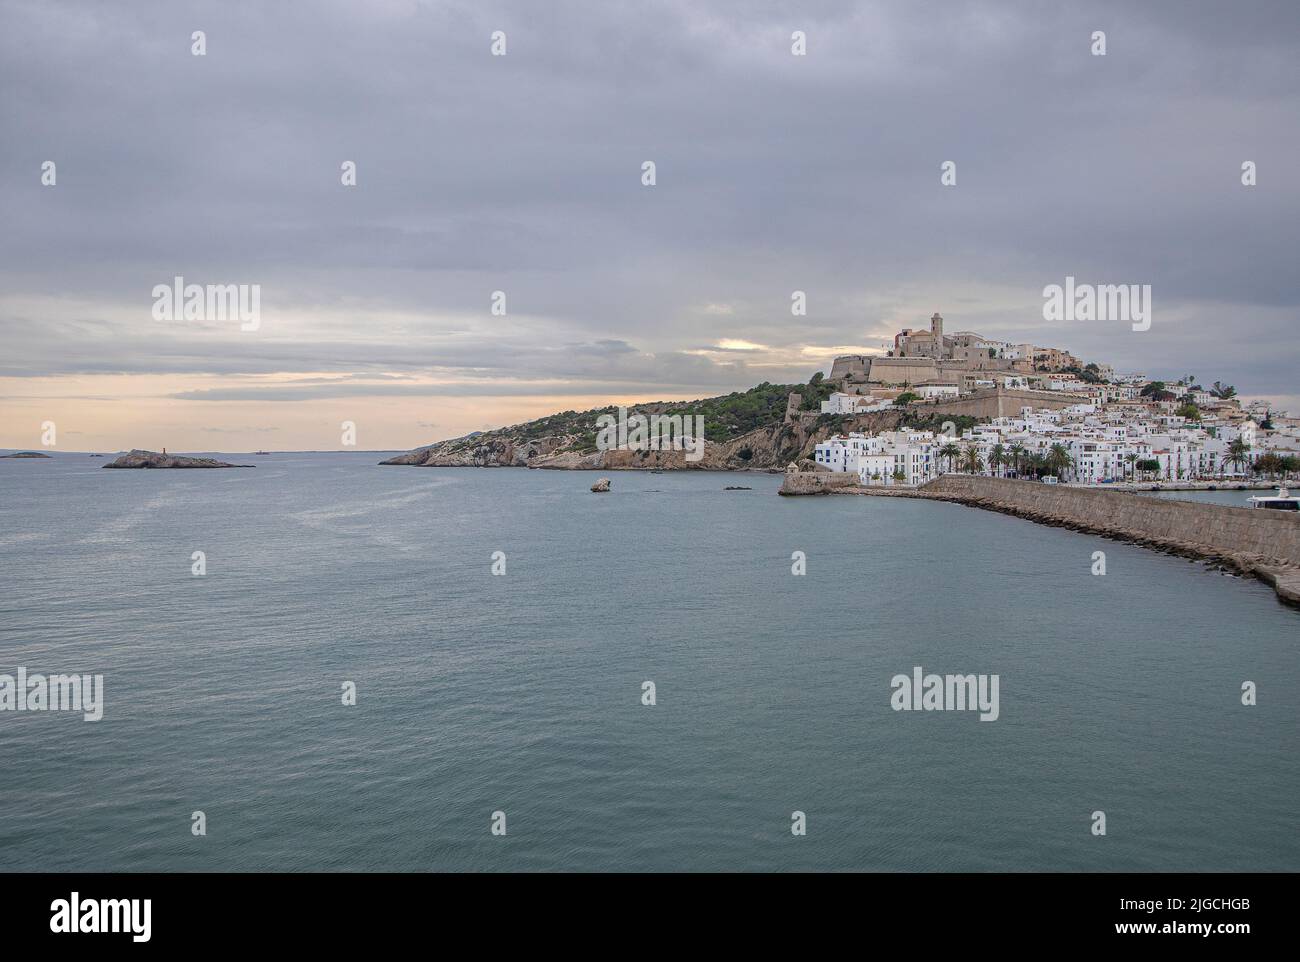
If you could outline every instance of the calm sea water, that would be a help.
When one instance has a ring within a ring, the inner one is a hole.
[[[1250,489],[1246,490],[1220,489],[1213,491],[1162,491],[1158,492],[1140,491],[1135,493],[1167,499],[1195,501],[1225,505],[1235,507],[1250,508],[1249,498],[1256,496],[1276,496],[1279,490],[1275,487],[1267,489]]]
[[[612,494],[590,494],[591,473],[377,467],[375,454],[278,454],[242,471],[101,471],[102,460],[64,454],[51,461],[0,461],[0,671],[104,673],[108,705],[98,724],[70,714],[0,713],[0,870],[708,870],[1299,870],[1300,614],[1277,603],[1269,587],[1145,550],[960,506],[892,499],[776,497],[776,476],[614,473]],[[918,664],[928,671],[1000,674],[1000,720],[981,724],[972,712],[892,712],[889,680]],[[1259,706],[1240,705],[1240,684],[1258,682]],[[807,812],[808,836],[790,835],[792,811]],[[1092,811],[1106,811],[1108,836],[1090,835]],[[191,552],[206,552],[207,576],[191,576]],[[642,681],[657,683],[657,706],[640,704]],[[1090,575],[1093,551],[1106,551],[1107,576]],[[207,813],[207,837],[190,834],[193,811]],[[791,576],[794,550],[807,552],[807,576]],[[357,683],[358,705],[341,705],[342,682]],[[507,836],[489,833],[495,810],[507,812]],[[490,574],[494,551],[506,553],[506,576]]]

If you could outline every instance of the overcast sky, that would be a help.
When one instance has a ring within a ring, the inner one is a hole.
[[[973,3],[445,2],[0,2],[0,446],[38,447],[42,420],[57,422],[60,448],[210,450],[339,448],[341,420],[356,421],[360,448],[402,448],[605,400],[689,398],[808,377],[841,352],[872,349],[939,310],[949,330],[1062,347],[1125,371],[1226,381],[1298,409],[1300,3],[1278,2]],[[1044,322],[1042,289],[1069,276],[1095,284],[1151,284],[1155,306],[1149,332],[1115,321]],[[242,333],[235,321],[155,321],[151,288],[179,274],[189,283],[261,285],[261,329]],[[807,292],[808,316],[791,316],[791,291]],[[807,56],[791,55],[792,31],[807,33]],[[1258,186],[1241,185],[1242,162],[1256,162]],[[1091,55],[1093,30],[1106,31],[1107,56]],[[340,184],[342,162],[357,163],[357,186]],[[956,162],[957,186],[940,184],[941,163]],[[507,316],[489,313],[494,290],[506,292]],[[56,162],[57,186],[41,185],[43,162]],[[193,31],[206,32],[206,56],[191,55]],[[657,164],[657,185],[641,185],[641,164]],[[506,32],[506,56],[491,55],[494,30]]]

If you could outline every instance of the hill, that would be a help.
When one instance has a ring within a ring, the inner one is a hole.
[[[895,428],[906,418],[902,410],[855,416],[820,416],[820,404],[834,389],[819,372],[806,384],[773,384],[765,382],[745,391],[691,401],[654,402],[629,406],[627,414],[703,416],[705,448],[701,460],[688,462],[683,451],[599,450],[597,446],[598,420],[602,415],[618,416],[618,407],[610,406],[582,411],[565,411],[525,423],[427,445],[380,463],[390,465],[427,466],[510,466],[542,468],[608,470],[631,469],[783,470],[790,462],[811,457],[815,444],[831,434],[852,430],[877,431]]]

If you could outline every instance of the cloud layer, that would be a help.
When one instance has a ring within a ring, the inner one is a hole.
[[[1296,394],[1296,252],[1300,10],[1291,2],[1055,3],[444,3],[106,4],[1,1],[0,202],[0,392],[23,420],[0,443],[29,446],[46,399],[108,394],[132,406],[131,429],[152,423],[137,401],[146,394],[168,415],[167,437],[250,425],[244,401],[301,401],[329,421],[359,398],[391,405],[396,446],[428,442],[428,422],[450,435],[533,412],[511,398],[688,397],[808,376],[844,347],[869,348],[939,309],[951,329],[1057,345],[1125,369],[1228,380],[1247,394]],[[1123,323],[1043,322],[1042,288],[1069,275],[1096,283],[1152,284],[1155,323],[1140,335]],[[178,274],[190,282],[261,284],[262,328],[152,319],[150,289]],[[319,446],[271,410],[249,432],[282,427],[285,445]],[[449,396],[478,399],[454,420],[411,404]],[[791,291],[807,291],[808,316],[790,316]],[[957,163],[957,187],[940,186],[940,163]],[[791,31],[807,33],[807,57],[791,56]],[[357,187],[340,186],[340,164],[357,163]],[[1240,185],[1244,160],[1258,164],[1258,187]],[[1092,31],[1107,32],[1107,56],[1090,55]],[[506,31],[508,55],[490,55],[492,31]],[[57,187],[41,186],[41,163],[57,162]],[[190,55],[192,31],[206,32],[207,56]],[[488,311],[495,290],[507,292],[507,316]],[[138,443],[106,425],[102,445]],[[82,402],[61,401],[60,417],[83,418]],[[640,185],[644,160],[657,164],[657,185]]]

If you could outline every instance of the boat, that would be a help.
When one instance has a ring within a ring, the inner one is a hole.
[[[1248,498],[1249,508],[1293,511],[1300,511],[1300,496],[1291,496],[1285,486],[1280,486],[1276,496],[1255,496]]]
[[[253,452],[254,455],[269,455],[270,451],[261,450]]]

